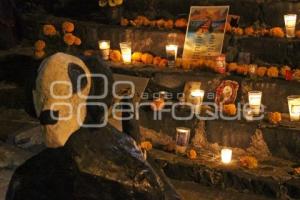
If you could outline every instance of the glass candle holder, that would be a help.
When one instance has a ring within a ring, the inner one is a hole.
[[[284,15],[285,26],[286,32],[286,36],[287,38],[291,38],[295,37],[295,31],[297,16],[296,14],[286,14],[288,15]]]
[[[177,45],[169,44],[171,45],[166,45],[166,53],[168,61],[168,66],[171,67],[175,67],[175,63],[177,56],[178,47]]]
[[[122,42],[121,44],[120,42],[120,47],[122,55],[123,62],[126,64],[130,64],[131,62],[131,42]]]
[[[227,164],[229,164],[231,162],[232,158],[232,150],[227,148],[225,148],[221,150],[221,159],[222,163]]]
[[[289,109],[290,116],[290,120],[293,121],[300,121],[300,95],[292,95],[287,97]]]
[[[176,130],[176,153],[184,154],[186,151],[187,147],[189,143],[190,135],[190,130],[189,128],[181,127],[177,127]]]
[[[262,96],[262,92],[260,91],[249,91],[248,93],[249,105],[252,112],[252,114],[257,115],[261,114],[260,113],[261,102]]]
[[[100,40],[98,43],[100,51],[100,54],[103,60],[107,60],[109,59],[110,45],[110,41],[108,40]]]
[[[196,89],[198,90],[192,90],[190,94],[191,96],[191,102],[194,106],[194,113],[200,114],[199,113],[201,112],[201,108],[204,96],[204,90]]]

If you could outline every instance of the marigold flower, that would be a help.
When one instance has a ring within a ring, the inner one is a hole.
[[[278,124],[282,119],[281,113],[277,112],[272,112],[268,114],[268,118],[270,123],[274,124]]]
[[[284,77],[286,77],[286,72],[292,69],[288,66],[286,65],[284,66],[280,69],[281,76],[282,75]]]
[[[248,74],[249,68],[247,65],[239,65],[237,69],[237,73],[239,74],[246,75]]]
[[[148,141],[144,141],[145,142],[141,142],[140,146],[142,150],[143,149],[147,151],[151,150],[152,148],[152,143]]]
[[[68,21],[67,21],[63,23],[62,26],[62,30],[67,33],[70,33],[74,31],[75,27],[73,23]]]
[[[42,51],[35,51],[35,53],[34,54],[36,59],[40,59],[44,57],[45,55],[45,51],[41,50]]]
[[[229,72],[233,72],[237,70],[238,68],[238,64],[236,63],[230,63],[228,66],[228,70]]]
[[[55,26],[54,26],[50,24],[46,24],[48,25],[44,25],[43,28],[43,32],[45,36],[55,36],[57,33]]]
[[[252,169],[257,168],[258,164],[258,162],[256,158],[252,156],[244,156],[240,158],[240,162],[242,166],[247,168]]]
[[[250,36],[254,35],[254,30],[252,26],[245,28],[244,33],[245,31],[245,35]]]
[[[193,149],[189,150],[187,153],[187,157],[192,160],[196,159],[197,158],[197,154],[195,150]]]
[[[45,41],[41,40],[37,40],[34,45],[36,51],[41,51],[45,49],[46,45]]]
[[[168,63],[167,59],[161,59],[158,66],[160,67],[158,68],[165,68],[166,67]]]
[[[111,50],[110,53],[109,57],[110,55],[110,60],[112,60],[114,62],[120,62],[122,60],[122,56],[120,51],[118,50]]]
[[[161,57],[157,56],[155,58],[154,56],[153,63],[155,65],[159,65],[161,60]]]
[[[74,45],[79,46],[80,46],[82,42],[80,38],[79,37],[75,37],[74,44]]]
[[[164,26],[164,27],[168,29],[172,29],[174,26],[174,21],[170,19],[168,20],[166,20]]]
[[[270,32],[273,37],[284,38],[285,34],[282,28],[279,27],[275,27],[271,29]]]
[[[261,77],[265,76],[267,69],[266,67],[258,67],[256,71],[256,74],[260,77]]]
[[[279,71],[277,67],[270,67],[267,72],[267,76],[272,78],[273,76],[273,78],[276,77],[274,78],[278,77],[279,73]]]
[[[134,52],[132,55],[132,61],[139,61],[137,62],[141,61],[142,53],[140,52]]]
[[[122,25],[120,26],[128,26],[129,22],[130,21],[126,18],[123,18],[122,16],[120,24]]]
[[[152,64],[153,62],[153,56],[152,55],[148,53],[144,53],[143,55],[142,53],[141,59],[144,64]]]
[[[229,104],[227,105],[223,105],[223,112],[228,115],[231,116],[232,116],[236,115],[237,111],[237,109],[235,105],[236,104]]]
[[[67,33],[63,36],[65,37],[63,38],[65,43],[70,46],[73,45],[76,39],[76,35],[75,37],[72,33]]]
[[[186,28],[187,26],[187,20],[184,18],[180,18],[176,20],[175,23],[175,27],[180,28]]]

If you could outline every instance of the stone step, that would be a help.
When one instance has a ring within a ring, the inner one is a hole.
[[[149,156],[153,157],[161,166],[166,174],[169,178],[181,181],[190,181],[214,188],[214,190],[231,188],[240,192],[248,192],[266,196],[270,198],[286,199],[290,198],[295,199],[300,199],[300,175],[292,175],[294,163],[286,160],[278,159],[273,157],[263,161],[260,161],[257,169],[248,169],[241,167],[237,159],[239,159],[233,155],[233,161],[227,165],[221,164],[219,155],[203,150],[198,149],[198,157],[194,160],[190,160],[183,156],[164,152],[156,149],[149,151]]]

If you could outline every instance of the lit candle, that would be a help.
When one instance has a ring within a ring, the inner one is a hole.
[[[180,153],[183,154],[187,151],[186,150],[189,143],[190,135],[190,129],[188,128],[183,127],[180,127],[176,128],[176,153]]]
[[[120,47],[122,55],[123,62],[126,64],[130,64],[131,62],[131,43],[129,42],[122,42],[121,44],[120,42]]]
[[[260,111],[261,101],[262,96],[262,92],[260,91],[249,91],[248,94],[250,108],[253,114],[255,115],[259,115]]]
[[[285,26],[286,30],[286,36],[287,38],[291,38],[295,37],[295,30],[297,15],[295,14],[286,14],[288,15],[284,15]]]
[[[196,89],[197,90],[192,90],[190,96],[191,94],[191,102],[194,106],[194,112],[196,113],[200,113],[201,111],[201,107],[203,100],[205,91],[204,93],[204,90]]]
[[[227,164],[229,164],[231,162],[232,156],[232,150],[227,148],[225,148],[221,150],[221,159],[222,163]]]
[[[108,40],[102,40],[98,42],[101,55],[103,60],[108,60],[109,58],[110,45],[110,41]]]
[[[300,121],[300,95],[292,95],[287,97],[288,101],[289,110],[290,116],[290,120],[293,121]]]
[[[166,45],[166,51],[168,62],[168,66],[171,67],[175,67],[175,61],[177,57],[178,46],[177,45],[169,44],[171,45]]]

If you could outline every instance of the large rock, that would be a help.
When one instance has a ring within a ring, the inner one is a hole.
[[[17,169],[12,179],[7,195],[7,200],[30,199],[47,199],[51,200],[56,199],[80,199],[93,200],[100,199],[104,200],[121,199],[168,199],[164,196],[167,192],[168,187],[148,163],[144,160],[144,156],[141,151],[137,149],[132,139],[126,135],[117,131],[110,127],[106,127],[94,130],[84,129],[80,129],[77,133],[72,135],[65,147],[54,149],[47,149],[29,160]]]

